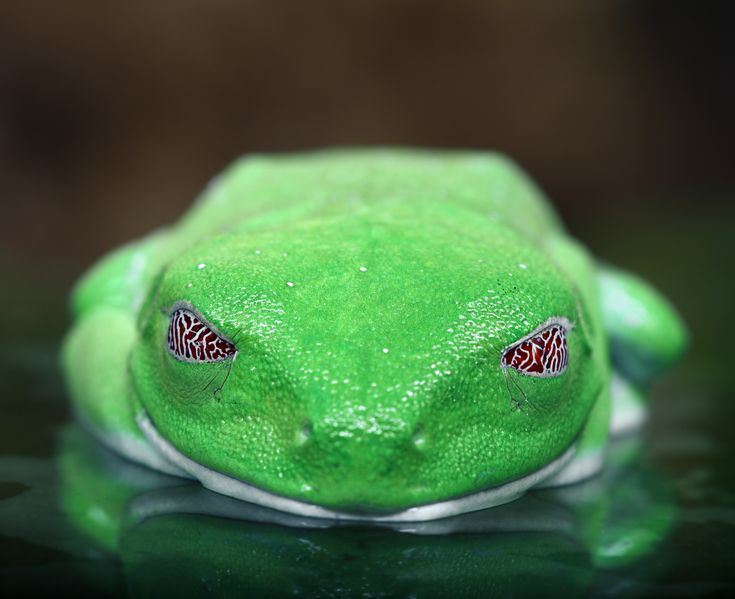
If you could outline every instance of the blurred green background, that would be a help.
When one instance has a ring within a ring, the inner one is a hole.
[[[735,167],[732,148],[735,129],[735,7],[727,1],[452,0],[355,0],[348,2],[262,0],[223,2],[166,1],[113,3],[73,1],[0,3],[0,308],[8,318],[0,340],[2,383],[0,453],[44,456],[52,452],[54,426],[68,417],[55,367],[58,342],[68,324],[66,297],[75,278],[102,252],[179,217],[210,178],[239,154],[340,145],[405,145],[494,149],[509,154],[528,170],[550,197],[571,229],[598,257],[642,274],[672,299],[691,328],[692,346],[685,363],[653,392],[654,414],[649,433],[653,454],[674,479],[685,507],[718,511],[720,516],[693,516],[675,560],[728,573],[735,522],[735,483],[731,463],[735,455],[732,360]],[[665,433],[672,421],[689,428],[680,442]],[[683,578],[686,568],[670,571]]]

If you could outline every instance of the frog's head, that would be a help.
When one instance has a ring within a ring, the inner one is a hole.
[[[132,383],[145,415],[160,436],[193,462],[273,494],[337,510],[386,512],[466,495],[521,478],[549,464],[571,447],[582,429],[601,385],[600,362],[594,358],[598,333],[580,292],[542,247],[505,224],[440,205],[420,215],[381,217],[358,213],[349,217],[323,217],[258,231],[234,229],[200,242],[171,262],[162,273],[141,314],[142,335],[131,360]]]

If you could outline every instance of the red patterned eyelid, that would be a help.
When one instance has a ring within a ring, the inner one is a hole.
[[[575,326],[572,322],[562,317],[552,317],[538,327],[532,332],[506,347],[501,356],[501,368],[512,368],[527,376],[538,377],[552,377],[561,375],[567,369],[568,359],[567,333]]]
[[[237,352],[235,345],[221,335],[202,317],[191,307],[187,305],[175,305],[171,311],[167,337],[168,350],[177,360],[197,363],[222,361],[233,357]]]

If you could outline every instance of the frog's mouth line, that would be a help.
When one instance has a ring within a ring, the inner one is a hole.
[[[182,453],[160,434],[147,414],[142,412],[137,418],[138,425],[149,442],[170,462],[188,474],[200,481],[203,486],[215,492],[269,508],[305,517],[347,521],[378,522],[418,522],[440,519],[505,504],[518,498],[527,490],[548,480],[561,471],[575,456],[577,444],[575,440],[563,454],[542,468],[521,478],[501,485],[463,496],[413,507],[391,513],[371,514],[338,511],[272,493],[201,465]]]

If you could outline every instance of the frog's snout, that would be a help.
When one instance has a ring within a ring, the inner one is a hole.
[[[400,422],[381,423],[376,417],[362,417],[350,422],[336,422],[328,418],[319,420],[306,419],[298,430],[295,437],[295,446],[305,451],[332,451],[337,449],[343,452],[354,452],[358,454],[362,451],[375,451],[377,446],[382,447],[384,453],[414,451],[420,451],[426,448],[426,434],[422,423],[411,424]]]
[[[407,490],[416,486],[416,480],[421,464],[425,462],[424,452],[428,445],[422,424],[402,422],[394,419],[371,416],[359,416],[353,419],[327,417],[305,420],[296,432],[294,443],[295,464],[300,471],[300,477],[309,489],[318,496],[329,496],[337,499],[337,503],[379,507],[382,497],[387,497],[398,489]]]

